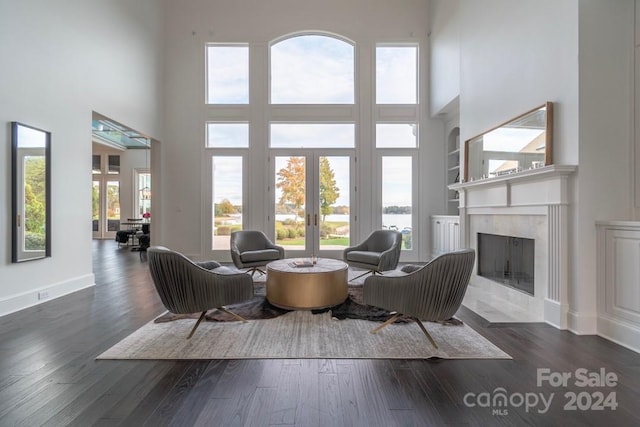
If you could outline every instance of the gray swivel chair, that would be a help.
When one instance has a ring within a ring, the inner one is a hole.
[[[240,269],[249,268],[248,274],[250,271],[252,278],[255,272],[266,273],[258,267],[263,267],[272,261],[285,258],[285,253],[284,248],[273,243],[269,239],[262,231],[249,230],[233,231],[230,237],[230,248],[232,260],[235,266]]]
[[[434,347],[438,346],[422,324],[422,320],[427,321],[440,321],[447,320],[454,316],[461,304],[469,282],[475,259],[475,253],[473,249],[465,249],[458,251],[442,254],[423,266],[406,265],[396,274],[388,276],[373,276],[366,279],[364,285],[364,303],[398,313],[370,332],[375,333],[395,321],[397,317],[403,314],[413,318]]]
[[[354,280],[367,274],[380,274],[384,271],[395,269],[399,261],[402,243],[402,235],[398,230],[374,230],[363,242],[358,245],[343,249],[343,260],[350,266],[367,270],[366,272],[352,279]]]
[[[216,261],[194,262],[179,253],[160,246],[153,246],[147,249],[150,273],[154,284],[162,302],[166,309],[175,314],[186,314],[200,312],[200,316],[187,338],[191,338],[201,322],[204,318],[207,311],[214,308],[227,313],[244,322],[247,320],[224,308],[225,305],[242,302],[253,298],[253,279],[247,274],[224,267]]]

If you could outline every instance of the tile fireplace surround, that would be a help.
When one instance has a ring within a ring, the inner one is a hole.
[[[477,233],[487,233],[535,239],[534,282],[534,297],[478,276],[475,268],[467,294],[487,297],[501,302],[496,305],[503,308],[504,313],[494,312],[494,318],[488,321],[546,322],[562,329],[567,329],[568,245],[568,212],[570,200],[570,176],[577,168],[573,166],[551,165],[540,168],[528,170],[505,176],[450,185],[450,189],[458,191],[460,198],[460,221],[462,246],[477,249]],[[490,308],[488,312],[499,310]]]

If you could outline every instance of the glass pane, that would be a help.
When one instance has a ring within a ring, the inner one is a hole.
[[[298,156],[284,157],[276,156],[275,161],[275,180],[276,184],[275,199],[275,229],[276,243],[288,250],[304,250],[306,246],[305,239],[305,224],[304,220],[306,203],[306,157]]]
[[[275,44],[271,48],[271,103],[276,104],[354,104],[354,47],[350,44],[332,37],[313,35],[291,37]]]
[[[243,174],[243,157],[239,156],[212,156],[212,166],[213,192],[212,196],[213,204],[212,208],[214,221],[213,228],[212,249],[217,250],[230,250],[230,233],[237,230],[242,230],[243,196],[242,178]]]
[[[24,240],[23,251],[44,251],[46,246],[46,161],[44,155],[27,155],[23,157],[24,161],[23,169],[24,171]]]
[[[249,100],[249,50],[248,46],[239,45],[235,46],[228,46],[208,45],[207,50],[207,104],[248,104]]]
[[[108,158],[108,168],[107,173],[110,174],[119,174],[120,172],[120,156],[118,155],[109,155]]]
[[[320,249],[343,249],[349,246],[350,240],[350,158],[346,156],[332,156],[328,157],[322,156],[319,160],[319,198],[320,220]]]
[[[119,181],[108,181],[106,191],[107,189],[107,231],[118,231],[120,228],[120,215],[119,192]]]
[[[382,159],[382,220],[383,228],[399,230],[403,233],[403,249],[412,249],[412,157],[406,156],[384,156]]]
[[[245,148],[249,147],[249,127],[248,123],[207,123],[207,141],[206,146],[210,148]]]
[[[271,135],[270,142],[272,148],[353,148],[355,144],[355,125],[350,123],[343,124],[277,123],[273,123],[270,127]]]
[[[99,181],[93,181],[92,186],[92,207],[93,205],[92,212],[93,212],[92,217],[92,232],[99,232],[100,210],[100,185]]]
[[[139,203],[137,215],[137,218],[143,218],[148,221],[151,217],[151,177],[150,173],[140,173],[138,175]]]
[[[401,47],[376,47],[376,104],[417,104],[417,47],[413,46],[403,46]]]
[[[95,174],[100,174],[101,172],[101,156],[99,155],[92,155],[92,173]]]
[[[376,124],[376,148],[417,148],[417,124],[408,123],[406,124]]]

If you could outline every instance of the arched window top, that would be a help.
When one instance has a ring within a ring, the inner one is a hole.
[[[355,87],[354,80],[355,68],[354,63],[355,49],[353,44],[335,36],[319,34],[304,34],[283,38],[271,44],[270,51],[270,91],[272,104],[353,104],[355,97]]]

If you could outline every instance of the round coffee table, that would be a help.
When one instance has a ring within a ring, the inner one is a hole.
[[[323,308],[334,306],[344,302],[348,295],[347,280],[348,265],[344,262],[332,259],[319,258],[315,265],[299,265],[305,259],[284,259],[267,263],[266,296],[268,302],[280,308],[296,310],[307,310]]]

